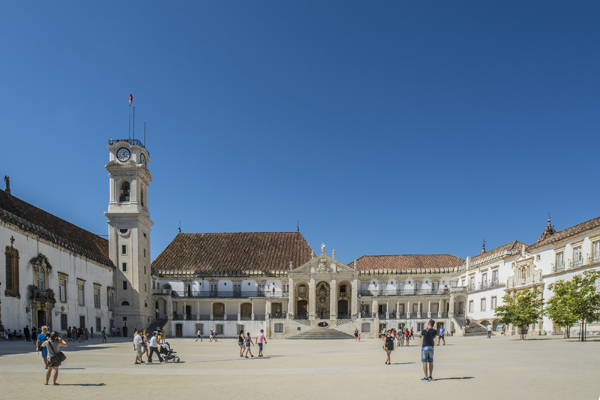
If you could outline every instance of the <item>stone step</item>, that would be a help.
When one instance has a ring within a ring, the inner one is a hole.
[[[327,340],[350,339],[354,339],[353,336],[337,330],[329,328],[317,328],[312,330],[301,333],[295,336],[289,338],[289,339],[308,340]]]

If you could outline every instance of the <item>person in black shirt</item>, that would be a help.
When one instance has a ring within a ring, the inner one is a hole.
[[[430,319],[428,323],[428,327],[420,333],[420,337],[423,338],[421,356],[422,361],[423,365],[423,369],[425,376],[421,381],[429,381],[433,380],[432,375],[433,367],[434,345],[434,339],[437,333],[436,329],[434,329],[435,323],[434,319]],[[427,366],[429,363],[429,375]]]
[[[385,342],[384,349],[386,352],[387,356],[385,364],[390,365],[391,365],[390,357],[391,353],[394,349],[394,339],[391,335],[391,330],[388,330],[385,338]]]

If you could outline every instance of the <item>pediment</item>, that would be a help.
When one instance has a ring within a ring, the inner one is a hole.
[[[288,274],[322,274],[345,273],[355,273],[358,271],[324,253],[322,253],[304,264],[288,272]]]

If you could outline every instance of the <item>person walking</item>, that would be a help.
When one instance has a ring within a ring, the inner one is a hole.
[[[90,331],[90,338],[93,339],[94,337],[94,329],[95,328],[91,327],[89,333]]]
[[[240,349],[240,357],[244,357],[244,352],[245,348],[244,344],[245,342],[245,338],[243,330],[241,330],[239,335],[238,338],[238,345]],[[212,331],[211,333],[211,338],[212,336]]]
[[[411,339],[414,339],[414,332],[412,327],[411,326],[410,333]]]
[[[48,368],[48,351],[46,347],[42,347],[42,344],[47,340],[49,336],[48,334],[48,330],[47,326],[43,326],[41,329],[41,333],[37,336],[36,345],[36,351],[41,351],[41,355],[46,369]]]
[[[103,327],[102,334],[103,340],[102,338],[102,343],[107,343],[107,336],[106,327]]]
[[[355,329],[354,333],[355,341],[358,341],[358,335],[359,337],[358,329]]]
[[[390,357],[391,353],[394,349],[394,337],[393,339],[391,330],[388,330],[386,336],[386,337],[384,348],[385,352],[386,350],[386,355],[387,355],[385,364],[387,365],[391,365]]]
[[[25,340],[29,342],[31,341],[31,336],[28,325],[26,325],[26,326],[23,331],[23,332],[25,336]]]
[[[251,357],[254,357],[251,352],[250,346],[255,344],[252,341],[250,334],[250,332],[247,332],[247,334],[245,338],[245,345],[246,349],[245,358],[248,358],[248,354],[250,354]]]
[[[152,353],[156,353],[160,363],[164,361],[160,355],[159,349],[158,348],[158,344],[156,340],[156,338],[157,332],[153,332],[152,336],[149,343],[150,353],[148,357],[148,363],[152,363]]]
[[[263,341],[265,345],[266,343],[267,345],[267,341],[264,335],[264,330],[261,329],[259,333],[256,338],[256,342],[259,348],[259,352],[258,357],[263,357]]]
[[[47,349],[48,359],[45,385],[49,385],[48,384],[52,370],[54,370],[53,385],[60,385],[57,382],[59,367],[61,363],[58,357],[60,350],[60,346],[66,347],[67,343],[62,339],[58,337],[58,333],[54,331],[50,334],[50,338],[43,343],[42,347]]]
[[[505,335],[506,330],[506,326],[504,323],[502,326],[502,335],[506,336]]]
[[[143,340],[141,344],[142,346],[142,355],[141,360],[143,360],[143,355],[145,354],[147,358],[148,362],[149,360],[149,351],[148,347],[149,345],[148,332],[145,330],[144,329],[141,333],[142,337]]]
[[[421,360],[423,364],[423,369],[425,377],[420,380],[425,381],[429,381],[433,380],[432,375],[433,368],[434,346],[435,346],[434,339],[437,333],[437,332],[434,328],[435,323],[433,319],[430,319],[428,323],[428,327],[422,331],[419,337],[423,338],[421,354]],[[429,367],[429,375],[428,372],[428,365]]]
[[[405,346],[408,347],[409,347],[410,335],[410,333],[408,329],[406,329],[405,334]]]
[[[445,329],[443,326],[443,324],[441,324],[439,328],[438,337],[438,346],[440,346],[440,340],[442,340],[445,346],[445,336],[444,338]]]
[[[492,327],[491,323],[488,323],[487,328],[487,337],[488,339],[491,338],[492,330],[493,327]]]
[[[135,360],[134,364],[138,364],[143,363],[142,356],[143,352],[142,347],[143,337],[142,339],[141,335],[137,332],[134,333],[133,344],[134,350],[136,354]]]
[[[197,330],[197,335],[196,342],[197,342],[199,338],[202,343],[201,332],[200,328],[199,327]]]

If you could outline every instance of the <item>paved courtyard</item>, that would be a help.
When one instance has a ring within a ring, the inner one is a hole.
[[[598,399],[600,395],[600,340],[592,339],[585,343],[557,338],[532,338],[526,341],[496,336],[489,340],[484,337],[448,338],[446,346],[435,347],[434,382],[421,382],[420,343],[414,340],[409,348],[398,348],[392,353],[392,366],[384,365],[385,359],[381,341],[373,339],[357,343],[352,340],[322,341],[271,340],[265,347],[265,358],[240,359],[236,340],[224,338],[217,343],[197,342],[192,339],[169,339],[183,362],[176,364],[133,365],[134,357],[130,340],[109,338],[109,344],[101,344],[99,339],[90,340],[84,345],[72,344],[64,350],[68,358],[60,369],[59,380],[61,386],[43,386],[44,372],[41,357],[34,350],[34,344],[22,342],[0,342],[0,391],[3,399],[29,399],[40,396],[46,399],[63,399],[82,395],[84,399],[140,398],[231,399],[379,398],[383,397],[413,399],[421,398],[478,399]]]

